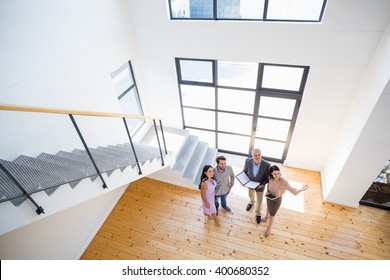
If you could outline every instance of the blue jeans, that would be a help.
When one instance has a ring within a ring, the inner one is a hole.
[[[221,200],[221,206],[224,208],[228,207],[227,206],[226,201],[226,197],[227,199],[228,194],[223,194],[225,195],[216,195],[215,198],[215,206],[217,210],[219,207],[219,205],[218,198],[222,199]]]

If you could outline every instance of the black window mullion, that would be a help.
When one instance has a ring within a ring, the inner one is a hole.
[[[218,112],[217,114],[219,106],[218,101],[218,64],[216,60],[214,60],[213,65],[213,78],[215,89],[215,132],[214,130],[215,136],[215,146],[218,150]],[[215,0],[214,3],[215,7],[216,5],[216,1],[218,0]]]
[[[182,81],[181,76],[180,59],[176,59],[177,75],[179,87],[179,91],[181,108],[183,121],[183,128],[201,130],[215,133],[215,146],[219,151],[219,134],[243,136],[244,137],[250,137],[249,142],[248,155],[255,145],[256,139],[280,143],[283,143],[283,150],[280,150],[281,154],[278,154],[281,158],[276,159],[272,158],[274,161],[283,162],[286,157],[291,140],[298,114],[299,108],[309,71],[309,67],[307,66],[261,63],[258,64],[258,71],[257,76],[256,89],[237,88],[232,86],[218,86],[218,60],[196,59],[186,59],[184,60],[203,61],[207,61],[211,62],[211,68],[212,77],[209,77],[208,80],[212,79],[213,83],[205,83],[189,81]],[[262,83],[264,75],[264,69],[265,65],[295,68],[299,68],[303,69],[299,89],[297,90],[284,90],[269,88],[262,88]],[[219,88],[223,89],[255,91],[255,97],[252,113],[247,113],[232,111],[234,108],[222,110],[219,109]],[[191,104],[183,105],[181,85],[192,85],[204,87],[214,87],[215,108],[203,108],[198,106],[191,106]],[[285,99],[291,99],[296,101],[292,114],[291,119],[283,117],[276,117],[259,115],[260,104],[262,96]],[[270,139],[262,137],[256,137],[256,130],[259,118],[281,121],[285,121],[290,123],[287,134],[286,139],[281,140],[277,139]],[[239,133],[224,131],[220,131],[219,122],[219,113],[234,114],[252,117],[252,131],[248,134]],[[208,111],[214,113],[214,129],[198,127],[186,126],[185,121],[184,112],[185,108]],[[236,151],[228,151],[235,153],[243,153]],[[211,71],[207,67],[205,71]],[[272,159],[268,157],[267,159]]]
[[[264,4],[263,17],[263,21],[266,21],[267,19],[268,4],[268,0],[265,0]]]
[[[202,14],[202,10],[200,13],[196,13],[192,16],[188,17],[184,17],[176,16],[178,17],[173,17],[174,12],[173,11],[172,0],[168,0],[169,11],[169,15],[171,20],[209,20],[216,21],[220,20],[237,21],[249,21],[278,22],[282,22],[307,23],[311,23],[322,22],[327,4],[327,0],[323,0],[322,6],[317,18],[315,19],[290,19],[286,18],[268,19],[268,11],[270,0],[265,0],[264,2],[263,13],[262,18],[257,19],[249,18],[238,18],[234,17],[232,18],[228,17],[224,17],[218,18],[218,0],[212,0],[212,7],[208,6],[206,7],[214,9],[213,10],[212,14]],[[192,0],[194,4],[202,5],[201,1],[195,2],[195,0]],[[189,13],[197,11],[197,9],[191,10],[191,5],[190,7]]]

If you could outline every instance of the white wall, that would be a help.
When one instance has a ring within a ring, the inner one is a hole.
[[[1,247],[0,256],[1,259],[16,260],[20,259],[33,260],[60,260],[79,259],[84,251],[92,238],[91,234],[96,233],[100,226],[102,221],[102,217],[106,217],[114,206],[126,187],[110,192],[93,199],[44,218],[15,230],[7,233],[0,236],[0,243]]]
[[[338,69],[330,69],[318,67],[312,67],[309,76],[294,132],[285,164],[291,166],[312,170],[321,171],[325,160],[328,156],[334,142],[338,142],[336,136],[339,130],[340,120],[344,119],[346,111],[354,98],[357,89],[364,74],[363,70],[346,69],[342,68]],[[317,86],[321,84],[321,87]]]
[[[324,199],[338,203],[357,207],[359,201],[389,159],[390,151],[390,132],[387,128],[390,117],[389,103],[390,81],[390,24],[389,24],[369,67],[363,79],[355,99],[351,103],[350,108],[343,121],[342,127],[335,137],[336,141],[332,144],[332,150],[324,167],[322,174]]]
[[[79,1],[56,1],[40,0],[32,2],[23,0],[7,0],[0,3],[0,17],[1,23],[0,36],[2,43],[0,47],[0,74],[0,103],[31,106],[109,112],[121,112],[110,76],[118,67],[135,57],[135,49],[128,12],[127,0]],[[60,150],[68,151],[81,144],[68,116],[59,117],[61,122],[50,121],[55,119],[51,116],[32,115],[25,118],[9,118],[7,112],[1,115],[0,125],[4,128],[1,133],[6,144],[1,145],[1,158],[10,160],[21,153],[34,156],[41,152],[54,152]],[[91,146],[109,142],[110,133],[104,133],[104,128],[100,127],[99,137],[90,137]],[[9,133],[7,127],[20,129],[14,134]],[[75,136],[72,141],[63,135]],[[94,119],[101,125],[103,119]],[[66,126],[70,130],[60,130]],[[51,131],[50,135],[41,133]]]
[[[54,1],[48,0],[2,0],[0,4],[0,103],[6,104],[110,112],[121,112],[111,80],[110,74],[123,64],[137,56],[128,11],[128,1],[124,0],[58,0]],[[124,183],[118,181],[103,192],[99,179],[93,183],[86,183],[87,179],[82,187],[96,190],[80,200],[70,200],[78,191],[63,187],[56,191],[63,195],[60,199],[46,196],[43,192],[34,195],[35,200],[45,209],[45,214],[37,215],[31,203],[27,201],[17,208],[4,202],[0,206],[0,235],[1,259],[69,259],[78,258],[90,239],[120,196]],[[28,137],[22,132],[14,143],[20,151],[32,155],[34,150],[40,150],[40,138]],[[8,151],[12,146],[13,139],[3,142],[5,138],[1,137],[0,151],[11,159],[14,155]],[[71,140],[67,136],[68,131],[57,131],[53,125],[51,132],[62,138],[63,143]],[[98,145],[104,136],[97,134],[93,144]],[[27,125],[24,129],[37,131],[37,127]],[[6,121],[4,115],[0,115],[1,122]],[[132,177],[126,177],[127,183]],[[96,198],[97,193],[102,196]],[[16,119],[11,120],[16,123]]]
[[[0,254],[0,258],[10,260],[14,259],[59,260],[79,259],[92,238],[91,234],[95,234],[103,222],[102,217],[106,218],[126,188],[124,187],[114,191],[108,192],[95,198],[51,215],[49,209],[45,209],[47,213],[46,217],[41,217],[36,221],[7,233],[0,235],[0,243],[1,247]],[[29,209],[30,213],[34,214],[34,209]],[[28,202],[23,207],[28,208]]]
[[[384,166],[389,161],[390,149],[390,133],[385,127],[384,120],[390,120],[390,112],[389,108],[390,100],[390,86],[386,94],[382,94],[368,120],[362,130],[357,141],[353,144],[350,152],[346,158],[344,163],[341,169],[337,170],[337,177],[333,184],[330,184],[326,181],[328,173],[324,170],[323,191],[325,200],[339,204],[354,207],[358,207],[360,200]]]
[[[346,161],[355,142],[359,140],[359,134],[375,105],[389,77],[378,78],[389,73],[387,67],[373,66],[383,60],[378,53],[384,46],[384,34],[390,19],[390,1],[383,0],[367,1],[344,0],[340,1],[329,1],[322,24],[261,23],[255,22],[169,21],[166,1],[134,0],[129,2],[131,8],[130,13],[140,61],[143,80],[152,82],[144,83],[144,90],[147,94],[150,107],[157,115],[164,116],[166,122],[175,127],[181,127],[181,114],[178,107],[179,99],[174,61],[175,57],[205,58],[231,61],[260,62],[305,65],[310,66],[310,70],[297,121],[285,163],[290,166],[320,171],[324,171],[324,189],[327,194],[333,187],[340,188],[335,183],[339,176],[344,176],[351,182],[352,173],[345,174],[341,169],[347,167],[353,170],[353,165]],[[363,189],[367,190],[369,186],[368,181],[375,177],[369,169],[360,175],[360,189],[356,193],[354,189],[348,189],[355,194],[347,199],[343,193],[332,192],[332,199],[354,207],[360,199]],[[366,163],[378,172],[376,161],[382,161],[389,155],[382,152],[377,158]]]
[[[103,111],[121,111],[117,104],[110,74],[125,62],[133,58],[135,54],[135,50],[127,12],[127,1],[123,0],[113,1],[108,0],[96,1],[89,0],[83,1],[72,0],[68,1],[62,0],[58,1],[40,0],[35,1],[21,0],[5,0],[0,3],[1,36],[0,55],[1,64],[0,97],[0,103],[21,105]]]
[[[135,37],[143,83],[143,92],[147,95],[149,107],[154,114],[164,116],[165,123],[174,127],[182,127],[182,119],[179,107],[179,96],[174,61],[174,57],[205,58],[232,61],[277,63],[304,65],[311,67],[296,126],[285,163],[292,166],[316,170],[322,170],[334,142],[343,120],[366,72],[390,18],[390,2],[385,0],[363,1],[344,0],[340,1],[329,1],[323,24],[296,24],[249,22],[170,21],[168,15],[167,1],[133,0],[130,2],[130,14]]]

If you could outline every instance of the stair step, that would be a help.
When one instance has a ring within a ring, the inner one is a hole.
[[[29,166],[29,164],[24,165],[0,159],[1,163],[5,166],[10,173],[28,193],[32,193],[43,190],[49,195],[53,193],[57,187],[68,182],[59,177],[49,173],[34,166]]]
[[[134,147],[139,161],[142,162],[149,160],[150,161],[155,158],[158,157],[160,157],[160,150],[156,147],[139,143],[134,143]]]
[[[99,154],[93,154],[91,150],[90,150],[92,157],[98,168],[101,173],[106,173],[109,177],[113,171],[119,167],[114,158],[112,158],[107,155],[103,156]],[[89,156],[86,150],[84,150],[76,149],[72,151],[72,154],[89,159]]]
[[[38,158],[34,158],[22,155],[12,161],[21,165],[33,166],[40,170],[44,170],[48,173],[58,177],[65,181],[69,183],[72,188],[76,186],[84,176],[79,170],[74,167],[60,165],[55,163],[45,161]]]
[[[174,166],[173,165],[173,170],[178,170],[176,171],[184,172],[185,168],[186,168],[195,149],[199,140],[198,136],[189,135],[186,140],[181,150],[177,156],[176,162]]]
[[[96,148],[98,149],[93,150],[92,153],[93,154],[109,155],[112,157],[116,158],[117,161],[119,166],[120,171],[122,172],[126,167],[135,163],[135,159],[133,154],[129,154],[120,150],[121,149],[114,149],[110,147],[100,147],[100,146]]]
[[[200,179],[203,169],[203,168],[205,165],[209,165],[214,166],[215,164],[215,160],[217,156],[218,152],[219,151],[215,148],[208,147],[205,155],[203,158],[202,163],[201,163],[197,172],[193,179],[194,184],[197,185],[200,183]]]
[[[73,152],[59,151],[56,155],[61,157],[64,158],[78,162],[81,164],[88,165],[93,167],[92,162],[88,155],[86,153],[84,154],[78,154]]]
[[[166,146],[168,151],[178,151],[183,142],[189,135],[189,131],[188,130],[166,127],[164,127],[163,130],[164,134],[164,138],[166,142]],[[157,147],[157,143],[156,134],[154,126],[152,126],[142,139],[141,143],[147,143],[156,147]],[[163,149],[163,145],[161,137],[160,139],[160,143]],[[158,126],[159,136],[161,132],[159,127]]]
[[[109,166],[112,168],[119,169],[122,171],[128,166],[135,162],[134,157],[122,152],[118,150],[109,149],[109,148],[98,147],[97,149],[90,148],[91,153],[94,159],[95,158],[99,158],[100,160],[104,159],[105,162],[109,162]]]
[[[88,177],[93,181],[98,177],[97,173],[91,162],[87,163],[82,162],[69,158],[65,152],[61,153],[57,153],[57,155],[55,155],[44,153],[40,154],[37,158],[41,160],[59,165],[66,167],[70,167],[75,168],[80,172],[82,177],[80,178],[88,178]],[[65,156],[60,156],[63,155]]]
[[[16,206],[18,206],[24,202],[27,198],[24,196],[19,198],[13,199],[10,198],[21,196],[23,195],[23,193],[16,184],[3,170],[4,169],[0,169],[0,203],[8,200]]]
[[[207,151],[208,145],[206,142],[198,142],[198,143],[186,168],[183,174],[183,177],[193,180],[197,173],[203,160],[204,156],[205,156]]]

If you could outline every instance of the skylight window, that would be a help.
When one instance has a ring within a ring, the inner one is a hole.
[[[267,21],[290,22],[321,22],[327,2],[327,0],[168,0],[171,20],[230,20]]]

